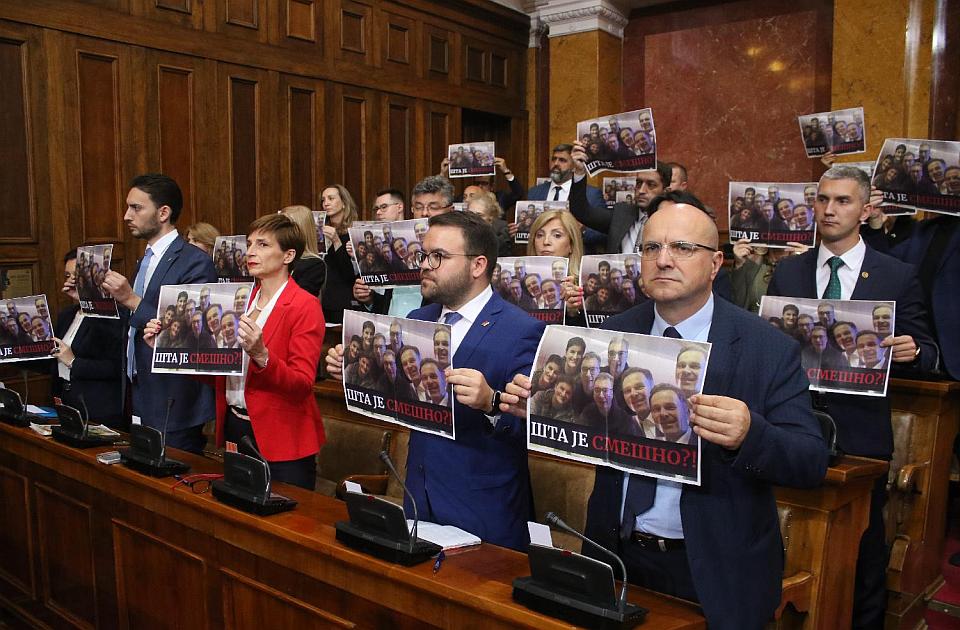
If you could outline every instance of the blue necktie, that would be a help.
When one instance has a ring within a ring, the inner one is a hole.
[[[152,248],[148,246],[145,251],[145,254],[140,264],[133,288],[134,293],[142,298],[144,294],[144,288],[147,271],[153,256]],[[136,328],[131,326],[128,332],[127,355],[127,376],[132,380],[136,374],[135,353],[135,342]]]
[[[656,478],[630,475],[627,481],[628,485],[624,503],[620,534],[623,541],[629,539],[635,527],[637,516],[644,513],[653,506],[656,494]],[[663,337],[682,339],[682,337],[675,327],[669,326],[663,332]]]
[[[461,314],[455,311],[451,311],[444,315],[444,323],[448,325],[452,326],[464,318]]]

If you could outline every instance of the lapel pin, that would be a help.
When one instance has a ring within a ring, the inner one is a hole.
[[[864,271],[864,272],[861,273],[862,278],[867,279],[869,276],[869,272]]]
[[[489,326],[490,322],[489,320],[486,320],[481,323],[482,328],[483,327],[485,327]]]

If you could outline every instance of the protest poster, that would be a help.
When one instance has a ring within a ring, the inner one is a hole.
[[[450,439],[456,439],[452,386],[447,384],[444,369],[451,366],[450,342],[451,325],[352,311],[344,311],[343,330],[343,383],[347,408],[351,411]]]
[[[565,307],[562,297],[562,281],[567,276],[568,258],[548,256],[522,256],[520,257],[499,257],[495,266],[491,282],[491,288],[507,301],[517,306],[535,318],[550,324],[563,323]]]
[[[246,264],[247,239],[246,235],[216,236],[213,255],[214,266],[220,283],[243,283],[252,281]]]
[[[161,323],[161,331],[156,340],[153,353],[152,369],[154,373],[213,375],[241,375],[244,369],[243,352],[238,340],[239,318],[246,312],[253,285],[252,283],[208,283],[204,284],[167,285],[161,286],[157,315]]]
[[[545,183],[549,183],[553,181],[550,177],[537,177],[535,180],[535,186],[538,186]]]
[[[53,339],[53,327],[45,294],[24,297],[8,298],[0,303],[0,363],[11,362],[34,359],[49,359],[55,346]]]
[[[889,349],[879,346],[883,339],[893,334],[895,323],[895,301],[836,300],[762,296],[759,315],[771,324],[797,340],[801,345],[801,362],[812,390],[870,396],[886,396],[891,360]]]
[[[873,183],[883,194],[883,206],[891,205],[956,216],[960,215],[960,142],[893,138],[885,140],[874,169]]]
[[[835,155],[844,155],[864,152],[866,144],[863,108],[859,107],[798,116],[801,137],[808,157],[819,157],[829,152]]]
[[[327,211],[311,211],[316,232],[319,255],[321,259],[325,258],[326,250],[326,246],[325,237],[323,229],[325,225]]]
[[[818,186],[816,182],[801,183],[729,182],[729,239],[732,244],[743,238],[750,240],[752,244],[785,249],[788,243],[797,243],[810,246],[815,245],[816,227],[813,215]]]
[[[586,168],[590,176],[602,171],[631,172],[655,169],[657,165],[656,144],[656,135],[651,108],[638,110],[577,122],[577,136],[587,152]]]
[[[581,260],[579,286],[583,287],[584,308],[588,328],[598,328],[606,318],[624,311],[645,300],[640,288],[640,254],[602,254],[583,256]]]
[[[495,161],[495,142],[473,142],[448,145],[449,177],[454,178],[481,176],[494,176],[496,172]]]
[[[467,203],[465,202],[454,202],[452,205],[454,211],[462,212],[466,210]]]
[[[636,182],[636,177],[606,177],[602,179],[602,188],[604,201],[608,208],[612,208],[620,199],[619,197],[621,193],[629,193],[635,196]]]
[[[569,206],[567,201],[522,200],[517,202],[515,206],[515,221],[517,224],[517,232],[514,239],[514,243],[523,244],[528,243],[530,235],[529,232],[535,220],[544,212],[552,210],[567,210]]]
[[[371,287],[391,288],[403,286],[414,286],[420,284],[419,262],[417,256],[422,249],[422,243],[428,228],[428,218],[384,222],[359,226],[355,224],[349,230],[354,256],[364,282]]]
[[[527,404],[529,449],[576,461],[609,466],[623,471],[696,485],[700,485],[700,439],[690,428],[689,397],[701,392],[709,358],[710,344],[663,337],[563,326],[547,326],[534,361],[531,394]]]
[[[80,308],[85,316],[115,319],[119,319],[119,315],[116,301],[102,288],[104,278],[111,265],[113,243],[104,245],[84,246],[77,247],[76,274],[76,287]]]

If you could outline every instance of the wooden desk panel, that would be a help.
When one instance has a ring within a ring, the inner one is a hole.
[[[279,484],[277,489],[301,502],[295,511],[268,518],[254,517],[217,503],[210,494],[194,495],[188,487],[171,488],[173,479],[150,479],[119,466],[97,464],[95,454],[110,449],[74,450],[35,435],[31,431],[2,425],[0,431],[0,538],[5,550],[0,556],[0,602],[35,625],[95,628],[222,628],[307,627],[330,628],[562,628],[568,625],[519,607],[511,601],[511,579],[528,573],[526,555],[487,544],[449,556],[439,574],[433,575],[429,562],[410,569],[388,564],[353,551],[335,541],[333,523],[346,517],[345,505],[334,499]],[[706,627],[694,606],[633,588],[630,599],[650,610],[646,627],[678,629]],[[177,452],[175,456],[194,466],[193,473],[219,470],[218,462]]]

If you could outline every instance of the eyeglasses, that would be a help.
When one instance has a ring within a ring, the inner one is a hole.
[[[413,209],[417,212],[421,212],[426,211],[430,213],[434,213],[438,211],[452,206],[452,204],[441,205],[434,203],[425,206],[419,203],[413,204]]]
[[[443,252],[438,250],[427,253],[422,251],[415,252],[415,258],[419,266],[422,268],[425,262],[430,269],[436,269],[440,267],[444,259],[460,256],[461,257],[476,257],[483,254],[456,254]]]
[[[641,243],[639,250],[642,260],[656,260],[659,256],[661,251],[665,246],[670,257],[674,259],[688,259],[692,257],[698,249],[702,249],[712,252],[717,252],[717,249],[697,243],[685,241],[674,241],[669,243],[651,242],[645,242]]]
[[[170,487],[175,490],[180,485],[185,485],[190,487],[191,491],[195,494],[202,494],[208,492],[211,486],[212,480],[223,479],[223,474],[195,474],[191,475],[175,475],[176,483]]]
[[[378,205],[373,207],[372,210],[375,213],[383,211],[392,206],[399,205],[399,202],[393,202],[391,203]]]

